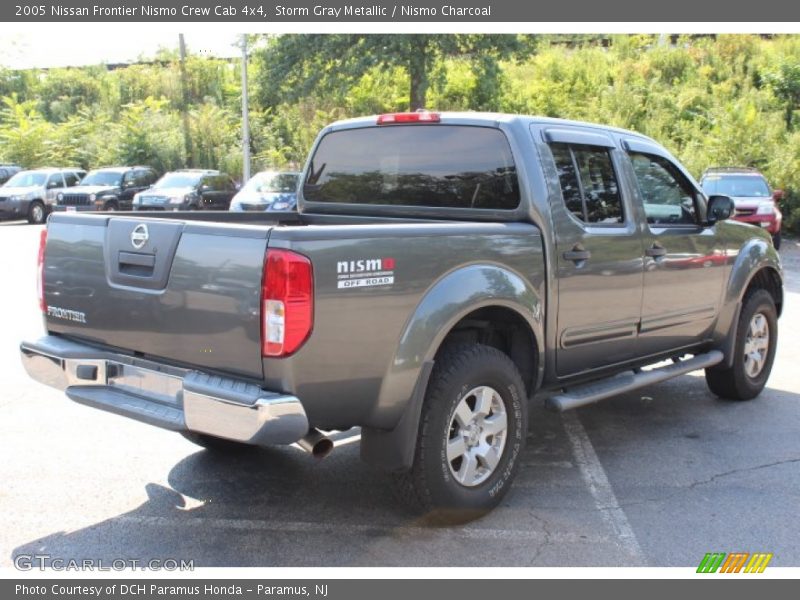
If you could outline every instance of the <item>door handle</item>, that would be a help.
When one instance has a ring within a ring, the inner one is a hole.
[[[659,258],[665,256],[667,252],[666,248],[655,242],[652,246],[645,251],[646,256],[655,258]]]
[[[591,256],[591,252],[582,248],[580,245],[575,245],[571,251],[565,251],[562,256],[566,260],[572,261],[576,263],[588,260]]]
[[[154,268],[155,264],[155,254],[132,253],[120,251],[119,254],[119,265],[121,266],[125,265],[143,267]]]

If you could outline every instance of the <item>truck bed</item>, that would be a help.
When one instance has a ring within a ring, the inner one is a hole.
[[[526,223],[501,223],[305,214],[201,213],[57,214],[50,216],[44,278],[47,332],[164,363],[248,381],[274,391],[292,393],[303,400],[312,423],[321,427],[350,426],[358,413],[357,424],[392,423],[403,404],[384,388],[403,391],[407,385],[394,385],[387,373],[396,372],[402,377],[403,361],[407,361],[409,379],[425,358],[423,349],[458,309],[444,297],[431,302],[433,315],[418,315],[430,290],[456,270],[463,279],[450,284],[464,303],[472,302],[475,293],[525,296],[530,306],[543,297],[544,281],[541,237],[538,228]],[[266,249],[284,248],[309,258],[313,267],[314,290],[313,329],[307,342],[289,358],[262,357],[262,322],[261,291]],[[150,236],[146,246],[137,250],[132,244],[133,229],[146,223]],[[419,336],[418,356],[400,356],[404,337]],[[336,404],[329,401],[328,391],[334,384],[339,391]],[[423,330],[411,331],[408,324],[422,318]]]

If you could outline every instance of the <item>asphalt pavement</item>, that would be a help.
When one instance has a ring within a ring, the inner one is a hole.
[[[0,275],[3,279],[0,318],[0,516],[0,567],[13,567],[16,556],[40,554],[56,559],[192,560],[199,566],[696,566],[707,552],[773,552],[772,566],[800,566],[800,339],[800,244],[786,239],[782,254],[786,271],[786,300],[775,367],[766,391],[752,402],[730,403],[713,397],[699,372],[559,416],[533,404],[529,437],[519,477],[503,504],[487,517],[466,526],[435,528],[422,524],[393,497],[387,476],[358,460],[358,431],[339,433],[332,456],[317,463],[296,447],[259,449],[231,457],[215,456],[174,434],[69,402],[61,393],[28,380],[18,358],[18,341],[42,334],[35,284],[39,226],[4,222],[0,226]]]

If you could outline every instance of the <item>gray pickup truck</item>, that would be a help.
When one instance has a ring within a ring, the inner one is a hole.
[[[34,379],[63,390],[74,401],[179,432],[203,446],[216,449],[295,443],[319,457],[333,447],[322,431],[361,427],[361,458],[393,473],[403,497],[429,514],[448,520],[466,520],[487,512],[503,498],[517,472],[526,437],[528,398],[541,398],[554,410],[566,410],[702,368],[711,391],[719,397],[747,401],[763,390],[773,364],[783,295],[781,263],[766,231],[728,220],[734,205],[727,196],[706,197],[687,171],[660,145],[637,133],[584,123],[500,114],[417,112],[336,122],[320,132],[303,173],[298,214],[222,213],[53,214],[43,235],[39,257],[41,306],[48,335],[20,345],[23,364]]]

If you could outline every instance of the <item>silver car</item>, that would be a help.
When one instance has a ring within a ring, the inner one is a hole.
[[[0,187],[0,219],[27,219],[29,223],[36,224],[43,223],[51,210],[58,190],[77,185],[86,172],[80,169],[71,169],[43,168],[18,172]]]

